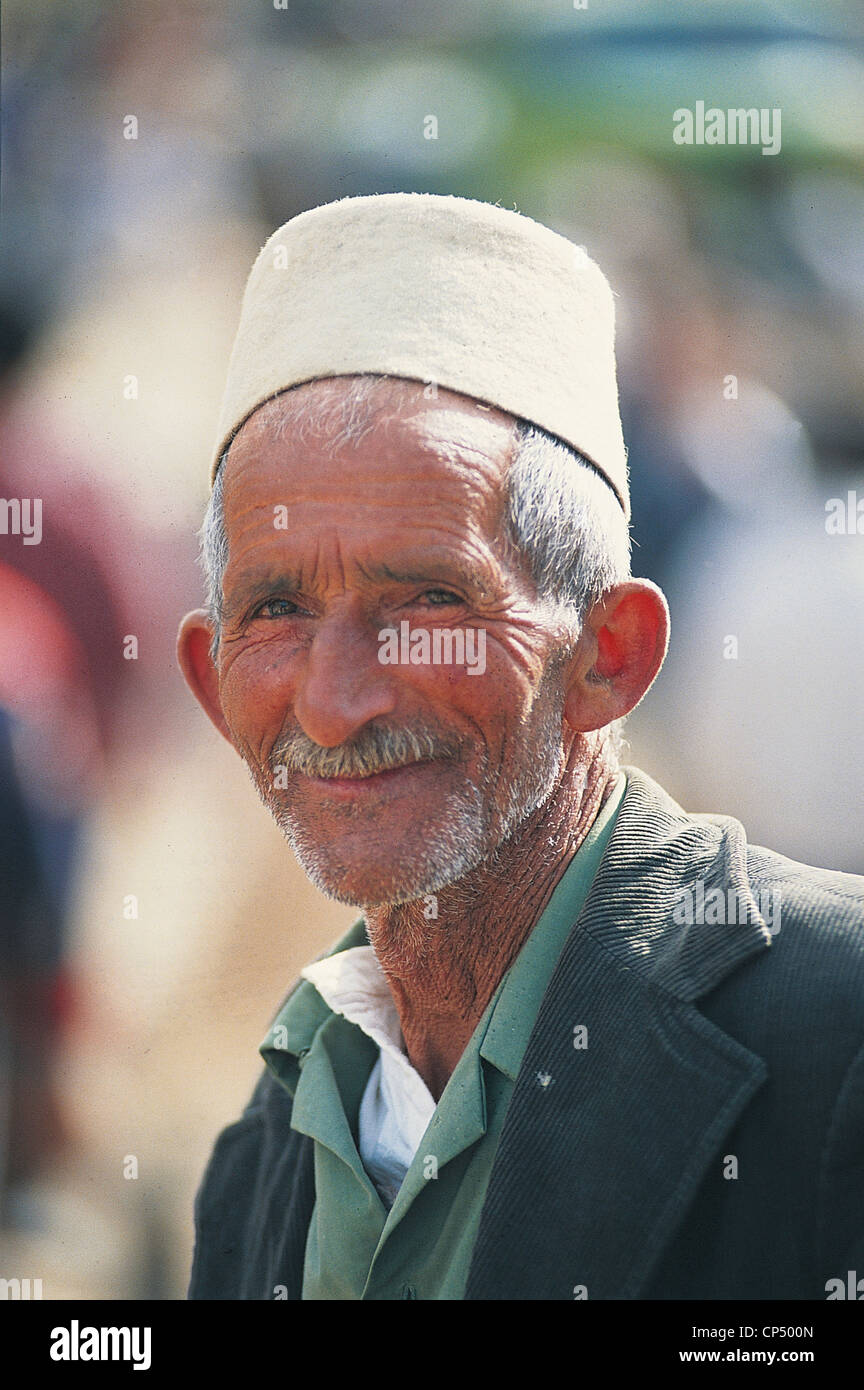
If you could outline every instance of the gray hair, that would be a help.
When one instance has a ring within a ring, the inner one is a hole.
[[[562,440],[523,419],[514,421],[516,435],[507,484],[506,542],[522,557],[537,587],[539,598],[557,610],[575,638],[587,611],[610,588],[630,576],[630,536],[624,512],[610,485],[589,461]],[[322,399],[305,393],[292,402],[291,412],[271,409],[285,392],[265,403],[258,412],[271,414],[270,425],[279,439],[288,428],[296,440],[327,430],[333,451],[359,441],[376,422],[368,402],[379,384],[392,378],[369,374],[352,378],[345,392]],[[228,558],[228,544],[224,521],[223,466],[229,449],[223,452],[200,534],[201,552],[213,636],[212,653],[218,652],[222,619],[222,582]]]

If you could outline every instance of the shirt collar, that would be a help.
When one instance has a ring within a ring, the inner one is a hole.
[[[413,1084],[418,1077],[407,1056],[396,1006],[385,975],[371,946],[363,945],[346,949],[319,960],[304,968],[300,975],[314,985],[328,1007],[362,1029],[379,1047],[388,1060],[388,1069],[404,1073],[406,1084]]]
[[[293,1097],[299,1077],[299,1066],[310,1050],[319,1031],[334,1014],[315,985],[301,974],[301,978],[280,1007],[259,1050],[267,1066]],[[325,960],[335,955],[369,943],[363,919],[353,923],[349,929],[329,950],[321,960]]]

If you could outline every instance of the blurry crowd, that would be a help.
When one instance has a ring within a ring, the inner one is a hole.
[[[688,808],[738,816],[752,841],[822,866],[864,873],[861,711],[864,592],[864,18],[852,4],[612,2],[595,15],[551,4],[298,0],[287,9],[254,0],[11,1],[3,9],[0,319],[0,500],[41,501],[39,542],[8,522],[0,537],[0,1277],[42,1278],[44,1297],[182,1298],[190,1259],[192,1197],[216,1131],[239,1113],[259,1071],[258,1044],[297,971],[353,918],[312,891],[257,799],[238,759],[199,715],[173,663],[177,621],[202,598],[195,537],[206,503],[207,461],[245,276],[265,236],[294,213],[343,195],[410,189],[478,197],[515,207],[587,246],[618,294],[620,384],[633,496],[634,572],[658,581],[670,600],[673,639],[665,672],[627,727],[630,757]],[[704,97],[721,105],[782,107],[783,151],[684,149],[672,142],[672,110]],[[847,499],[845,531],[825,525],[832,499]]]

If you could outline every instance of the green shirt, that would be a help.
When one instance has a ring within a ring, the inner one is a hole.
[[[302,1297],[308,1300],[462,1299],[498,1141],[507,1108],[544,992],[597,872],[626,787],[623,773],[558,884],[540,918],[493,995],[446,1086],[391,1209],[387,1209],[362,1164],[357,1147],[359,1104],[380,1049],[358,1026],[330,1009],[311,981],[302,980],[281,1009],[260,1049],[266,1064],[293,1098],[292,1128],[313,1138],[316,1200],[307,1240]],[[361,920],[328,953],[370,944]]]

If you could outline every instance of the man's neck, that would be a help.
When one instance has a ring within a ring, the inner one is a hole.
[[[496,854],[463,879],[436,894],[437,917],[427,919],[424,898],[407,904],[369,909],[366,914],[367,931],[394,998],[410,1060],[437,1101],[494,992],[542,914],[552,894],[616,782],[619,767],[607,739],[588,754],[576,739],[552,796]]]

